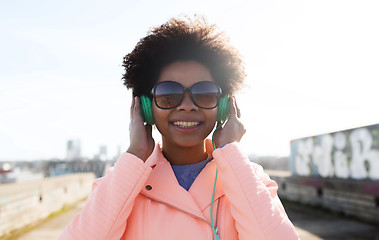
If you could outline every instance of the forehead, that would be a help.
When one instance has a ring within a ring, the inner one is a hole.
[[[181,61],[179,62],[175,62],[168,65],[161,70],[158,80],[158,82],[167,81],[173,81],[178,82],[185,87],[189,87],[197,82],[204,81],[210,81],[215,82],[211,74],[209,69],[203,65],[197,62],[193,61]]]

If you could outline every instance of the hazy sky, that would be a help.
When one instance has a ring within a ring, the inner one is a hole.
[[[241,143],[246,152],[259,155],[288,156],[290,149],[290,140],[335,131],[379,123],[379,2],[362,0],[288,1],[215,0],[171,1],[146,0],[142,1],[93,0],[89,1],[37,1],[15,0],[0,2],[0,160],[20,160],[47,159],[53,157],[64,158],[66,154],[66,142],[70,139],[81,139],[83,155],[90,157],[97,153],[100,145],[107,145],[110,155],[114,155],[118,146],[126,151],[129,141],[128,126],[131,95],[122,84],[121,77],[123,70],[121,65],[123,56],[131,51],[140,38],[144,37],[149,28],[163,23],[170,18],[197,13],[205,15],[210,23],[214,23],[229,36],[232,43],[242,54],[244,58],[249,88],[244,89],[237,97],[247,132]]]

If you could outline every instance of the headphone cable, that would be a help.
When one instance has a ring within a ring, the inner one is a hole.
[[[214,183],[212,195],[210,211],[210,215],[212,228],[215,238],[215,240],[219,240],[218,229],[215,227],[213,219],[213,205],[215,194],[217,180],[218,174],[218,169],[216,168],[215,180]],[[216,149],[214,140],[214,136],[215,132],[223,126],[225,122],[222,122],[214,131],[212,135],[212,143],[214,151]]]

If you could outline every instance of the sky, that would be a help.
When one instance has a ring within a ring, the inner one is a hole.
[[[240,51],[245,65],[247,87],[237,94],[237,102],[241,112],[241,119],[247,130],[240,144],[246,153],[261,156],[288,156],[290,152],[290,140],[379,123],[379,6],[379,1],[321,0],[317,1],[303,0],[272,1],[240,0],[181,1],[163,0],[123,1],[119,0],[41,1],[14,0],[0,2],[0,161],[34,160],[66,157],[67,140],[80,138],[83,157],[92,157],[98,152],[101,145],[107,146],[109,156],[117,155],[119,149],[124,152],[129,144],[129,109],[132,95],[122,84],[122,59],[148,31],[152,27],[158,26],[172,17],[197,14],[203,15],[229,37],[231,44]],[[154,136],[158,138],[159,134],[155,131]]]

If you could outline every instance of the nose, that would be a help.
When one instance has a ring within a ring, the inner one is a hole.
[[[198,107],[195,104],[192,99],[189,91],[185,91],[184,94],[182,102],[181,102],[177,108],[178,111],[198,111]]]

